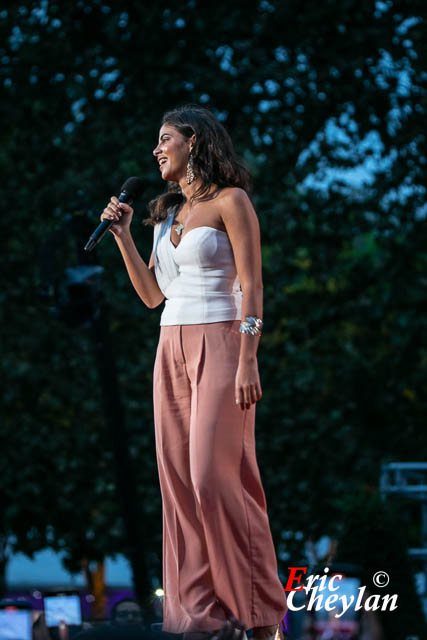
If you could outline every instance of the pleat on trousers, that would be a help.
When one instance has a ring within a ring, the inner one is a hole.
[[[153,374],[153,390],[156,452],[163,509],[163,631],[174,633],[189,631],[215,631],[222,627],[230,612],[245,624],[247,629],[279,623],[287,611],[285,594],[278,576],[277,561],[268,519],[266,502],[255,451],[255,404],[244,410],[235,404],[235,380],[239,358],[241,335],[239,331],[240,319],[202,324],[161,326]]]

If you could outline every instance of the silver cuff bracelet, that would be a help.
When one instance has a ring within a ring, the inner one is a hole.
[[[261,336],[262,335],[261,331],[263,326],[263,321],[259,318],[252,316],[247,316],[244,321],[242,321],[238,332]]]

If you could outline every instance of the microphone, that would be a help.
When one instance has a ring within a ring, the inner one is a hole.
[[[130,177],[125,182],[121,188],[118,198],[119,201],[130,205],[140,196],[143,190],[143,180],[138,177]],[[101,222],[92,234],[84,248],[85,251],[91,251],[115,222],[115,220],[111,220],[104,219]]]

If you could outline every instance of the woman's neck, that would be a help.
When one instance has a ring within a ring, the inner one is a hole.
[[[187,185],[186,178],[184,178],[178,182],[181,188],[182,194],[184,198],[184,204],[188,204],[189,208],[193,207],[192,206],[191,198],[202,185],[201,179],[199,177],[190,184]],[[207,195],[213,191],[217,189],[217,185],[211,184],[206,194]]]
[[[199,179],[194,180],[191,184],[187,184],[186,178],[184,178],[179,181],[179,183],[185,201],[191,208],[191,198],[197,190],[201,185],[201,180]]]

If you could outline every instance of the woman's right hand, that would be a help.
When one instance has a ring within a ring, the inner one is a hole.
[[[134,211],[130,205],[119,202],[117,197],[113,196],[107,206],[104,210],[100,217],[101,221],[106,219],[109,220],[116,220],[109,230],[117,237],[129,232],[130,226]]]

